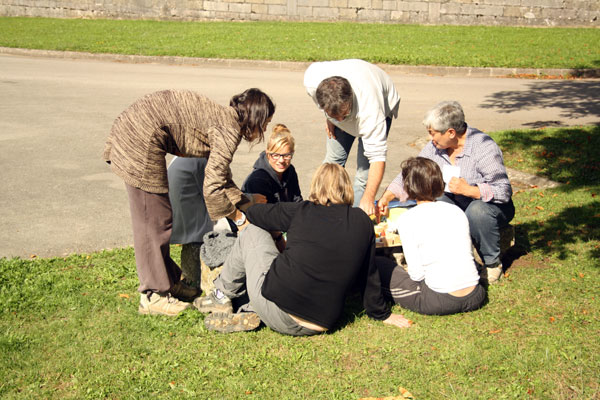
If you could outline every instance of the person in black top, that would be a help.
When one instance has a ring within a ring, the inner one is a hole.
[[[265,150],[260,154],[253,167],[253,171],[245,180],[241,189],[244,193],[251,193],[265,195],[267,203],[288,202],[299,202],[303,200],[300,189],[297,174],[294,167],[291,163],[295,150],[295,141],[289,129],[284,124],[278,124],[274,127]],[[271,235],[274,240],[279,251],[283,251],[286,243],[282,231],[272,231]]]
[[[215,290],[207,296],[195,300],[194,305],[202,312],[213,312],[205,318],[206,329],[227,332],[255,329],[261,321],[276,332],[292,335],[312,335],[332,329],[342,314],[346,295],[356,282],[363,298],[363,305],[369,317],[399,327],[409,327],[409,321],[401,315],[392,313],[382,294],[381,283],[375,261],[375,237],[372,221],[361,209],[353,208],[353,194],[351,182],[344,168],[336,164],[322,164],[316,171],[311,184],[309,200],[297,203],[256,204],[247,210],[247,218],[250,224],[242,230],[215,283]],[[247,294],[250,300],[248,307],[257,314],[245,312],[235,314],[231,313],[231,299]],[[267,230],[287,231],[288,243],[283,252],[279,254]]]

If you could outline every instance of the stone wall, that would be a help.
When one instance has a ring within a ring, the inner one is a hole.
[[[600,23],[600,0],[316,0],[0,0],[0,16],[24,16],[70,18],[156,19],[165,20],[270,20],[309,21],[346,21],[446,25],[496,25],[531,26],[581,26],[598,27]]]

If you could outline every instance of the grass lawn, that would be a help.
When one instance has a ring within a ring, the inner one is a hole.
[[[385,24],[269,22],[185,22],[30,18],[0,17],[0,46],[6,47],[101,53],[265,60],[311,61],[350,58],[361,58],[371,62],[391,64],[490,67],[545,68],[565,68],[569,69],[600,68],[600,30],[593,28],[547,28],[460,26],[429,26]]]
[[[311,338],[286,337],[264,327],[254,332],[225,335],[204,330],[202,314],[190,309],[175,318],[138,315],[138,285],[132,248],[50,259],[0,259],[0,398],[75,398],[314,399],[352,399],[398,395],[402,386],[419,399],[592,399],[600,397],[598,374],[600,367],[600,263],[600,155],[600,127],[569,128],[497,132],[492,134],[503,149],[508,166],[532,171],[565,184],[554,189],[531,188],[515,192],[517,245],[505,260],[510,267],[500,283],[489,288],[489,302],[480,311],[454,316],[423,316],[394,307],[416,323],[404,331],[369,319],[361,312],[357,298],[349,299],[343,321],[336,331]],[[177,259],[180,247],[172,247]]]

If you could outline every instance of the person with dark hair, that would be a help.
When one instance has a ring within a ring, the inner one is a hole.
[[[380,68],[363,60],[351,59],[345,60],[312,63],[304,74],[304,85],[309,95],[325,115],[327,139],[325,162],[332,162],[344,166],[354,141],[358,137],[357,166],[353,187],[355,195],[354,206],[363,209],[369,216],[375,213],[374,200],[384,175],[387,149],[387,137],[391,126],[392,118],[397,118],[400,98],[390,77]]]
[[[473,242],[484,264],[481,272],[483,279],[492,284],[499,280],[503,271],[500,256],[500,230],[509,224],[516,212],[511,198],[512,188],[504,164],[501,150],[491,137],[480,131],[467,125],[462,107],[457,101],[445,101],[438,104],[426,113],[423,123],[431,139],[418,155],[432,160],[437,163],[441,170],[446,184],[444,192],[438,200],[454,204],[464,211],[467,217]],[[379,211],[384,213],[388,203],[395,198],[404,201],[407,197],[402,180],[401,173],[392,182],[378,202]]]
[[[124,180],[129,199],[132,222],[136,263],[141,292],[139,312],[143,314],[175,315],[192,304],[179,300],[191,300],[199,294],[197,289],[187,286],[180,280],[181,270],[170,256],[169,245],[172,229],[172,209],[168,194],[169,188],[165,157],[167,153],[187,157],[202,157],[207,159],[203,191],[207,211],[213,221],[227,216],[241,226],[246,222],[243,212],[253,203],[233,184],[230,166],[234,153],[242,139],[253,143],[261,140],[275,110],[275,106],[269,96],[258,89],[252,88],[232,97],[229,107],[224,107],[193,91],[177,90],[165,90],[149,94],[136,101],[120,114],[113,124],[103,155],[104,160],[111,165],[111,170]]]
[[[384,292],[387,297],[403,307],[418,313],[433,315],[444,315],[470,311],[480,308],[485,300],[485,289],[479,284],[479,276],[473,256],[468,220],[460,208],[454,205],[436,200],[443,194],[444,184],[440,168],[433,160],[419,157],[406,159],[402,164],[402,175],[404,187],[409,199],[416,200],[417,205],[400,215],[397,225],[407,266],[406,271],[389,258],[377,257],[376,261],[379,269]]]
[[[375,237],[372,222],[365,213],[352,207],[353,195],[350,180],[344,168],[336,164],[322,164],[313,175],[308,201],[253,205],[247,212],[251,225],[241,232],[215,283],[216,289],[207,296],[197,298],[193,304],[200,312],[211,313],[204,319],[207,329],[225,333],[255,329],[262,322],[273,330],[284,334],[300,336],[317,334],[332,329],[341,316],[348,291],[357,285],[363,298],[363,305],[369,317],[397,327],[409,327],[409,321],[401,315],[392,314],[383,296],[379,275],[375,261]],[[268,231],[273,230],[288,231],[288,245],[282,253],[278,251]],[[233,313],[231,300],[246,294],[250,297],[248,307],[257,314],[245,311]]]

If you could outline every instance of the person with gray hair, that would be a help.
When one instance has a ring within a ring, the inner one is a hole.
[[[438,200],[457,205],[465,212],[474,244],[484,264],[481,274],[490,284],[499,280],[503,271],[500,256],[500,230],[514,218],[515,210],[512,200],[512,188],[505,169],[501,150],[492,138],[481,131],[470,126],[465,122],[464,111],[457,101],[445,101],[436,105],[426,113],[423,122],[431,140],[418,155],[432,160],[440,166],[445,184],[444,193]],[[378,203],[379,213],[386,213],[388,202],[396,198],[403,201],[408,198],[403,186],[402,174],[399,174],[388,187]]]
[[[374,201],[385,171],[387,147],[387,137],[391,126],[392,118],[397,118],[400,98],[390,77],[379,67],[359,59],[349,59],[314,63],[309,66],[304,75],[304,85],[309,95],[326,116],[326,129],[327,137],[325,162],[345,166],[350,151],[355,139],[358,138],[357,167],[353,185],[355,196],[354,207],[359,207],[369,215],[375,214]]]

